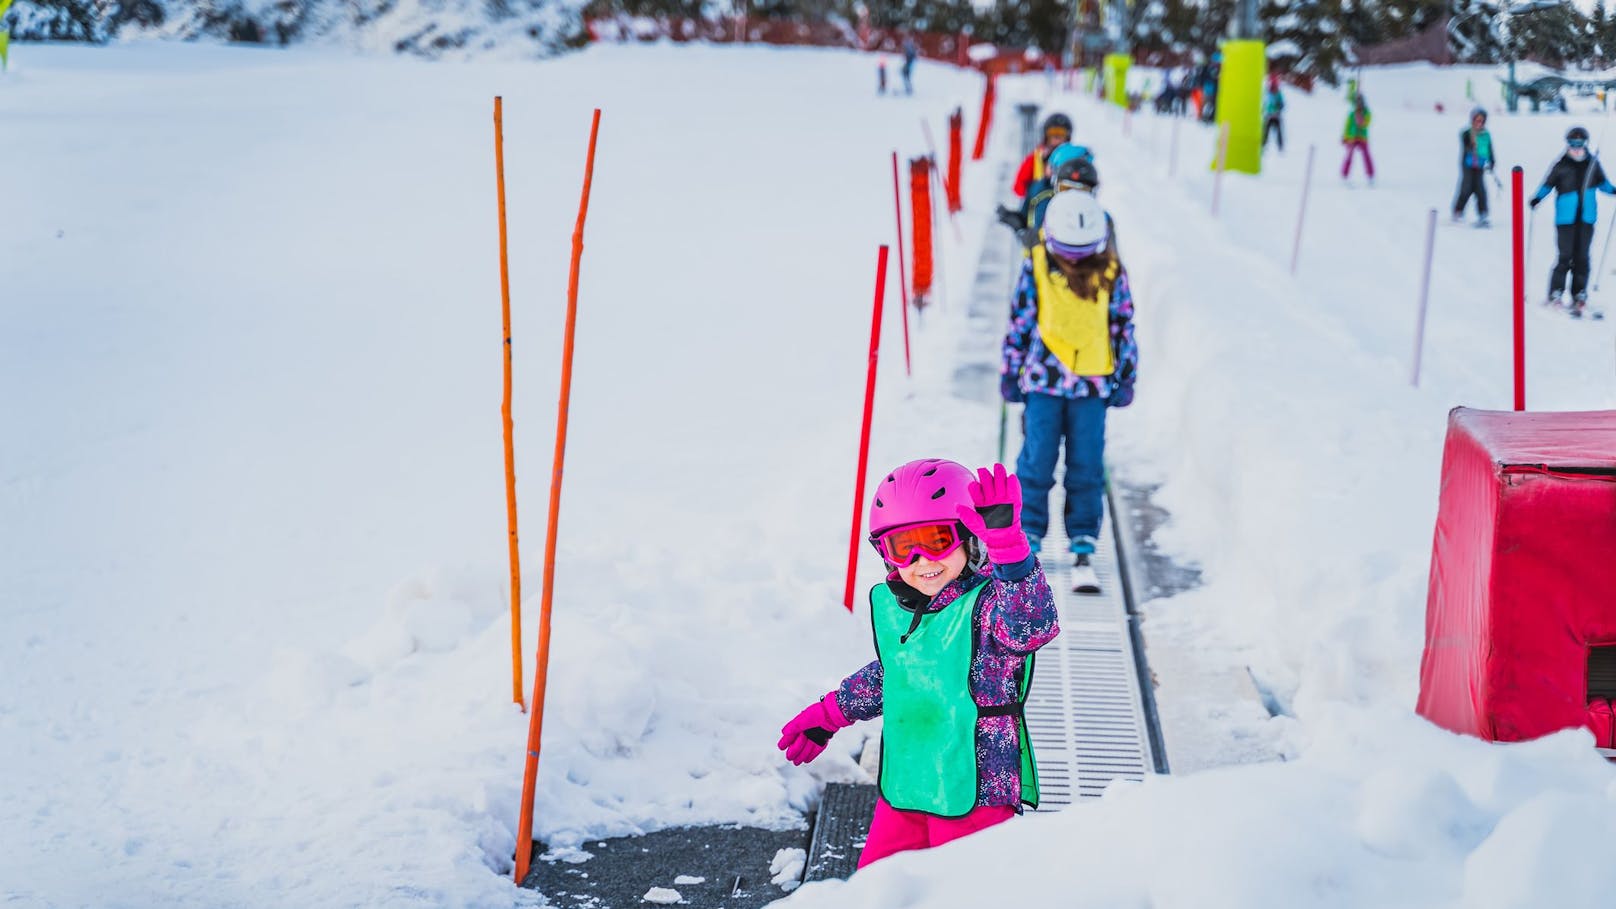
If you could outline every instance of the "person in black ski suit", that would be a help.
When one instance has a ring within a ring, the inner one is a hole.
[[[1495,172],[1496,152],[1490,133],[1486,128],[1487,112],[1479,106],[1472,111],[1470,126],[1461,132],[1461,177],[1452,215],[1454,222],[1462,221],[1470,197],[1475,196],[1478,215],[1477,227],[1486,227],[1489,223],[1488,198],[1485,176]]]
[[[1561,304],[1566,277],[1570,275],[1573,300],[1570,307],[1572,315],[1580,316],[1586,304],[1590,259],[1590,247],[1597,218],[1595,192],[1616,195],[1616,188],[1608,179],[1600,163],[1587,149],[1589,132],[1580,126],[1567,132],[1567,151],[1551,168],[1529,203],[1533,210],[1552,191],[1556,192],[1555,215],[1559,257],[1551,273],[1546,304],[1557,305]]]

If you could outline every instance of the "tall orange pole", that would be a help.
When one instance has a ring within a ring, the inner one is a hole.
[[[514,877],[519,885],[526,876],[530,861],[533,812],[538,764],[542,741],[542,730],[548,666],[558,524],[567,434],[577,307],[577,296],[584,230],[590,194],[601,110],[595,109],[592,120],[579,211],[572,239],[572,254],[565,325],[555,447],[551,479],[536,671],[533,690],[522,798],[517,834]]]
[[[503,431],[509,558],[511,582],[510,607],[511,615],[512,701],[524,709],[521,640],[521,596],[512,412],[512,358],[511,329],[502,125],[502,97],[496,96],[494,100],[494,116],[498,211],[499,259],[502,301],[503,342],[503,399],[501,408]]]

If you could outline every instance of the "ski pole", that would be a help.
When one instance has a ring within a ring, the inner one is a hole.
[[[1527,232],[1525,248],[1524,259],[1527,263],[1530,263],[1534,232],[1535,230],[1535,209],[1529,208],[1527,215]]]
[[[1600,278],[1604,270],[1609,251],[1612,232],[1616,230],[1616,207],[1613,206],[1612,219],[1607,229],[1607,235],[1603,248],[1598,270],[1595,273],[1593,290],[1598,292],[1600,284]]]

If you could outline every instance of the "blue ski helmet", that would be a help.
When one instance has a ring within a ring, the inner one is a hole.
[[[1094,156],[1091,149],[1086,146],[1070,143],[1066,143],[1051,151],[1048,158],[1048,167],[1051,172],[1058,170],[1065,162],[1081,158],[1092,162]]]

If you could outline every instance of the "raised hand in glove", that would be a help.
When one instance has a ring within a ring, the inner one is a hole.
[[[1019,231],[1027,226],[1025,216],[1020,212],[1000,204],[996,210],[997,218],[1001,223],[1015,231]]]
[[[852,724],[842,712],[836,700],[836,692],[831,692],[802,711],[782,728],[782,734],[777,746],[795,766],[813,761],[823,752],[833,734],[838,730]]]
[[[978,479],[967,486],[974,507],[957,506],[956,513],[961,523],[982,541],[992,562],[1001,565],[1014,565],[1024,560],[1032,553],[1020,524],[1022,497],[1019,479],[1001,464],[995,464],[992,469],[982,468],[978,470]]]

